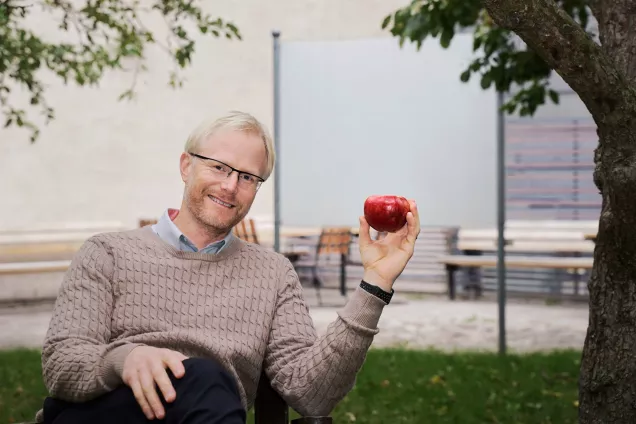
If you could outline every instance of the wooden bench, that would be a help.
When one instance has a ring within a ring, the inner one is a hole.
[[[505,256],[505,262],[506,268],[519,268],[534,269],[539,268],[543,269],[578,270],[583,269],[588,270],[592,268],[593,264],[593,257],[564,257],[542,256]],[[476,268],[491,267],[496,267],[498,261],[497,256],[478,256],[456,255],[443,255],[438,258],[439,262],[445,265],[447,272],[448,295],[451,300],[454,300],[456,296],[456,286],[455,273],[459,268],[468,267]]]
[[[457,227],[425,225],[420,228],[420,232],[415,244],[414,253],[399,278],[398,286],[401,292],[412,291],[418,293],[425,293],[438,294],[443,291],[446,284],[446,271],[444,265],[439,263],[438,256],[453,253],[456,242]],[[359,237],[354,237],[350,246],[349,260],[353,263],[361,263],[359,249]],[[363,273],[362,267],[351,267],[348,271],[349,276],[362,277]],[[374,238],[381,239],[385,237],[387,233],[380,233]]]
[[[32,224],[27,227],[19,227],[7,229],[0,229],[0,236],[6,236],[10,235],[19,237],[27,234],[31,235],[52,234],[82,233],[87,232],[96,233],[108,231],[115,231],[127,229],[121,221],[115,221],[97,222],[93,221],[91,222],[75,222],[53,223]]]
[[[91,228],[73,227],[69,229],[55,228],[48,231],[43,230],[37,231],[27,231],[20,233],[13,231],[5,231],[0,234],[0,263],[40,261],[71,259],[85,241],[92,236],[100,232],[120,230],[124,227],[96,227]]]
[[[549,252],[556,253],[593,253],[595,245],[592,241],[586,240],[584,232],[574,231],[532,229],[505,229],[504,235],[506,252],[517,252],[528,253],[532,252],[541,253]],[[457,239],[457,250],[464,252],[492,252],[497,250],[498,234],[497,229],[459,229]]]
[[[541,220],[531,221],[511,220],[506,222],[504,247],[507,256],[543,256],[566,257],[591,257],[595,247],[594,242],[586,239],[584,235],[599,225],[596,221],[552,220]],[[462,229],[458,231],[455,253],[462,253],[468,256],[475,256],[496,254],[498,241],[498,230],[494,228],[479,228],[477,229]],[[466,271],[470,280],[467,286],[474,289],[476,293],[481,293],[482,280],[478,277],[479,267],[467,267]],[[525,279],[525,276],[538,274],[530,271],[514,270],[511,279],[516,281]],[[559,272],[555,271],[555,280],[559,279]],[[485,277],[485,281],[491,281],[493,277],[489,278]],[[578,283],[574,289],[578,293]],[[554,288],[560,283],[553,283]]]
[[[507,252],[520,252],[527,253],[534,252],[543,253],[547,252],[556,253],[592,253],[594,249],[594,243],[586,239],[585,235],[595,231],[598,226],[598,221],[548,220],[510,220],[506,222],[504,238]],[[462,228],[457,232],[457,249],[464,252],[489,252],[497,250],[498,232],[497,228],[488,228],[466,229]]]

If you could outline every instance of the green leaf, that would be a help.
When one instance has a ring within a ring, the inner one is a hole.
[[[481,37],[475,37],[473,41],[473,51],[477,51],[482,45],[482,41],[483,42]]]
[[[487,73],[482,76],[480,83],[482,89],[489,89],[492,83],[492,77],[490,73]]]
[[[381,27],[382,29],[386,29],[390,22],[391,22],[392,16],[393,15],[387,15],[382,22]]]
[[[551,99],[555,104],[559,104],[559,93],[553,90],[549,90],[548,92]]]
[[[447,30],[443,31],[441,36],[440,39],[440,45],[445,49],[449,47],[452,40],[454,36],[454,32],[451,28]]]
[[[470,70],[467,70],[463,72],[462,73],[460,76],[460,80],[465,83],[469,81],[471,74]]]

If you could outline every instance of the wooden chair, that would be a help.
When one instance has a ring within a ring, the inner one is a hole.
[[[147,219],[143,218],[138,220],[138,225],[139,227],[143,227],[149,225],[153,225],[157,223],[159,221],[156,219]]]
[[[236,236],[248,242],[259,244],[258,236],[255,227],[254,220],[251,218],[245,218],[238,224],[234,227],[233,231]]]
[[[267,377],[264,373],[261,375],[254,407],[255,411],[255,424],[289,424],[289,407],[276,391],[272,387]],[[318,417],[303,417],[292,420],[290,424],[333,424],[333,418],[326,416],[320,416]]]
[[[335,255],[339,258],[340,278],[340,290],[342,295],[346,297],[346,265],[350,264],[349,257],[349,249],[353,237],[350,227],[323,227],[316,246],[316,252],[314,260],[310,262],[304,262],[300,261],[295,264],[296,269],[310,269],[311,275],[312,283],[316,290],[319,304],[322,306],[322,301],[320,293],[320,289],[322,282],[318,274],[318,269],[321,262],[321,258],[326,258],[327,262]]]
[[[289,420],[289,407],[276,391],[272,388],[269,380],[266,375],[262,372],[257,392],[254,408],[255,416],[255,424],[290,424]],[[318,417],[303,417],[292,420],[291,424],[333,424],[333,418],[320,416]],[[21,424],[37,424],[34,422],[26,422]]]

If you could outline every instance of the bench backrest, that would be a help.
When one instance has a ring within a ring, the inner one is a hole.
[[[349,256],[350,246],[352,240],[352,235],[350,227],[323,227],[317,243],[317,256],[335,254]]]
[[[141,227],[142,227],[155,224],[159,221],[156,219],[147,218],[143,218],[138,220],[138,226]]]
[[[419,237],[417,239],[413,256],[402,273],[400,279],[406,281],[419,285],[417,290],[437,292],[437,287],[446,282],[446,273],[444,265],[438,261],[438,256],[452,253],[457,231],[457,227],[443,226],[421,226]],[[358,238],[355,238],[350,247],[350,261],[354,263],[359,263],[360,261]],[[372,238],[381,240],[388,235],[385,233],[379,233],[375,235],[372,234]]]
[[[593,242],[585,239],[585,235],[593,231],[595,223],[591,221],[512,221],[506,223],[504,236],[506,243],[506,251],[512,252],[535,253],[592,253],[595,247]],[[492,252],[497,250],[498,232],[496,228],[480,228],[476,229],[459,229],[457,237],[457,251],[475,251]]]
[[[73,222],[51,223],[35,223],[24,227],[4,228],[0,228],[0,236],[6,236],[11,235],[15,236],[28,235],[59,234],[70,234],[77,233],[81,234],[88,233],[94,233],[124,230],[128,228],[120,221],[110,221],[98,222],[94,221],[88,222],[81,222],[75,221]]]

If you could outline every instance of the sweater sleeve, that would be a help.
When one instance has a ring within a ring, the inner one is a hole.
[[[357,373],[361,369],[374,336],[379,331],[377,325],[382,311],[386,303],[358,287],[351,295],[347,303],[338,313],[338,317],[328,327],[324,335],[318,337],[310,315],[308,307],[302,296],[302,289],[297,275],[291,264],[288,264],[279,292],[276,313],[274,317],[264,363],[266,373],[273,387],[293,409],[305,416],[325,416],[330,414],[333,409],[353,387]]]
[[[113,303],[112,280],[114,265],[113,259],[101,242],[93,237],[85,242],[73,259],[60,288],[42,350],[42,365],[44,382],[51,396],[64,400],[80,402],[92,399],[115,388],[121,381],[121,373],[126,355],[137,345],[123,342],[110,342],[110,326]]]

